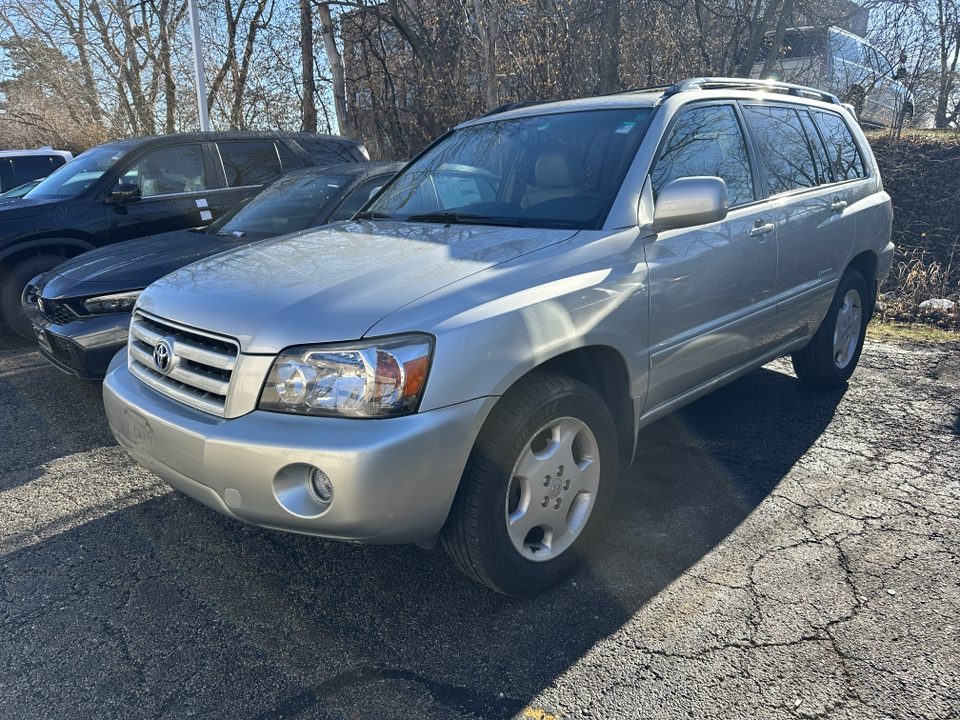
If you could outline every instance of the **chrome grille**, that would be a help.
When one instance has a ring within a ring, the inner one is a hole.
[[[164,395],[193,408],[221,417],[225,415],[225,405],[232,375],[239,351],[238,343],[234,340],[191,328],[138,311],[134,315],[131,325],[128,347],[128,365],[130,372],[146,384]],[[164,339],[174,350],[173,368],[165,373],[160,371],[154,361],[154,349]]]

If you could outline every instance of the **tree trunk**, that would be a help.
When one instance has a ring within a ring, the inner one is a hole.
[[[761,72],[760,79],[767,79],[773,71],[782,41],[792,10],[793,0],[783,0],[783,4],[773,39]]]
[[[621,31],[621,23],[620,0],[604,0],[602,8],[598,92],[602,94],[620,91],[620,63],[619,50]]]
[[[779,0],[768,0],[761,19],[753,27],[750,41],[742,62],[736,74],[737,77],[748,78],[756,61],[764,37],[780,4]]]
[[[474,0],[474,8],[477,22],[479,26],[484,65],[485,110],[490,111],[499,106],[499,98],[497,76],[496,51],[499,21],[499,0],[489,0],[489,10],[484,10],[484,0]]]
[[[314,72],[313,25],[313,21],[311,0],[299,0],[300,12],[300,24],[301,36],[300,40],[302,77],[302,131],[315,133],[317,129],[317,113],[315,101],[316,90]]]
[[[336,116],[340,134],[350,136],[355,135],[356,131],[348,115],[346,103],[346,87],[344,66],[342,56],[336,44],[333,22],[328,3],[322,3],[317,6],[321,21],[321,33],[323,37],[326,54],[331,69]]]

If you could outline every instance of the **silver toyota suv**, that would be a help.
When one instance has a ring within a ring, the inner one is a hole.
[[[670,87],[502,110],[456,127],[427,148],[351,221],[251,245],[183,268],[150,286],[138,299],[126,352],[116,355],[104,383],[110,427],[131,455],[174,487],[219,512],[259,526],[350,541],[431,545],[439,540],[463,572],[502,593],[528,596],[555,583],[573,568],[611,502],[619,469],[630,464],[640,428],[779,356],[791,354],[799,381],[822,386],[845,384],[857,364],[879,283],[892,264],[891,207],[869,146],[854,120],[832,95],[811,88],[742,79],[697,78]]]

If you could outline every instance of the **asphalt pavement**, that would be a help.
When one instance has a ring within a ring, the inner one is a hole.
[[[960,344],[927,347],[869,342],[850,385],[827,393],[802,387],[781,359],[643,430],[634,465],[622,473],[612,514],[589,560],[567,581],[536,599],[500,597],[459,573],[441,550],[353,545],[264,530],[225,518],[174,491],[137,465],[115,444],[105,422],[99,384],[72,378],[47,365],[31,345],[0,325],[0,719],[161,718],[409,720],[469,718],[747,718],[928,719],[960,716]]]

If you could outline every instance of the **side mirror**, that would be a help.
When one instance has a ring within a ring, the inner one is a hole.
[[[114,187],[104,200],[107,205],[120,206],[141,200],[142,195],[140,186],[134,183],[120,184]]]
[[[730,205],[725,181],[718,177],[695,176],[676,179],[666,185],[660,192],[655,205],[653,219],[654,229],[658,230],[682,228],[720,221],[726,217]]]

